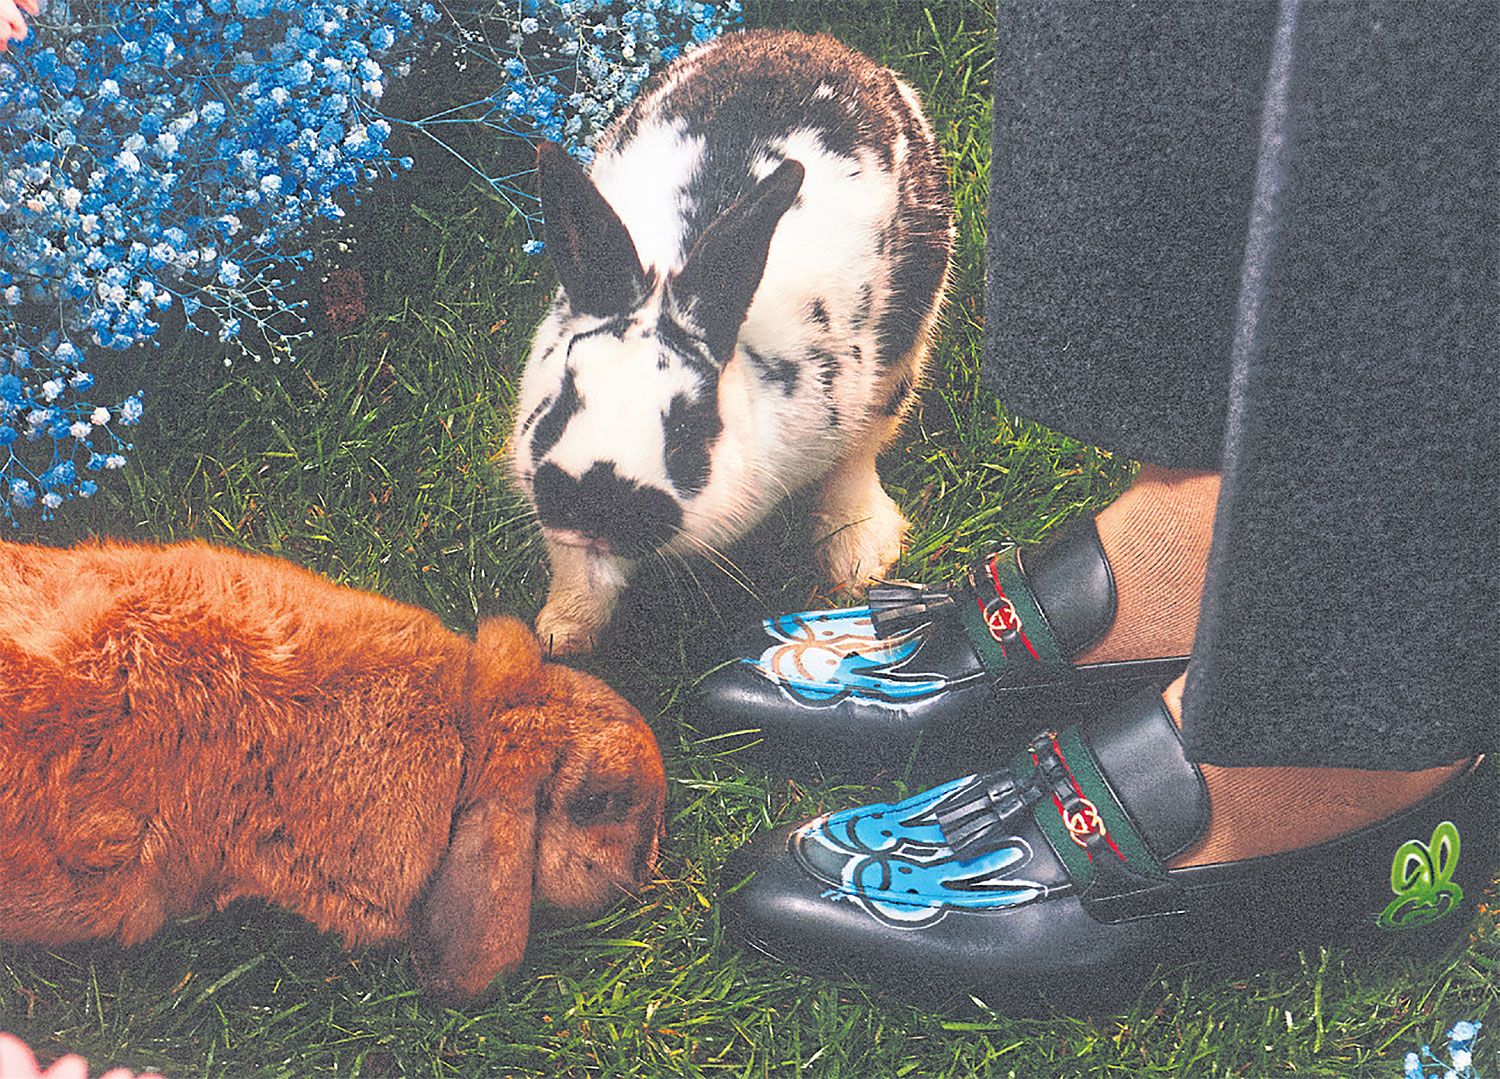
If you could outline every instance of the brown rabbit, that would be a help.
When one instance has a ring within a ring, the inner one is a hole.
[[[527,940],[532,894],[572,911],[595,911],[647,879],[655,859],[666,785],[652,732],[627,702],[590,675],[541,661],[535,637],[507,618],[481,624],[477,642],[448,631],[428,612],[332,583],[284,562],[193,544],[159,548],[109,544],[57,549],[0,543],[0,940],[53,944],[100,938],[140,942],[170,919],[253,896],[281,905],[353,945],[409,938],[418,974],[429,991],[469,996],[519,964]]]

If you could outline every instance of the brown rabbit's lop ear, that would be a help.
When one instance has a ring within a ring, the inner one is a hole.
[[[521,807],[483,799],[461,811],[455,821],[451,842],[436,875],[414,909],[411,934],[413,960],[424,989],[437,996],[471,998],[483,992],[495,977],[518,968],[528,940],[536,841],[536,815],[533,801]]]
[[[537,840],[537,786],[551,769],[555,751],[547,743],[543,710],[536,707],[547,693],[539,644],[533,632],[517,619],[501,617],[480,624],[470,666],[470,702],[474,710],[466,763],[471,801],[460,806],[454,816],[449,845],[431,882],[413,909],[410,932],[415,966],[426,991],[442,996],[470,998],[482,992],[497,975],[513,971],[521,961],[528,938]]]
[[[479,625],[474,653],[472,699],[493,706],[506,706],[531,698],[541,667],[540,645],[532,631],[519,620],[508,617],[487,619]]]

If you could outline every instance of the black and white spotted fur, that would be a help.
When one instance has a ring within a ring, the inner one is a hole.
[[[510,464],[544,528],[554,581],[536,628],[554,652],[586,651],[602,630],[635,562],[654,552],[718,549],[745,533],[790,491],[821,482],[812,536],[831,584],[854,587],[887,571],[898,555],[906,523],[877,480],[875,460],[911,401],[943,294],[951,247],[951,199],[937,145],[913,92],[888,71],[826,37],[767,31],[726,36],[673,64],[606,133],[587,177],[557,146],[538,153],[546,239],[563,287],[536,335],[520,393]]]

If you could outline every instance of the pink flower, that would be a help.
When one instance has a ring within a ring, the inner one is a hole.
[[[0,1033],[0,1079],[88,1079],[88,1065],[84,1058],[75,1054],[69,1054],[59,1059],[43,1072],[32,1051],[24,1042],[10,1034]],[[115,1068],[101,1075],[97,1079],[163,1079],[158,1073],[143,1073],[137,1077],[126,1068]],[[1,10],[10,0],[0,0]]]
[[[19,41],[24,39],[29,31],[21,10],[34,15],[39,13],[38,0],[0,0],[0,52],[4,52],[8,42],[13,39]]]

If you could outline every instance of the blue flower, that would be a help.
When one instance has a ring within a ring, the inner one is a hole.
[[[49,488],[70,485],[76,478],[76,471],[74,463],[70,458],[57,463],[40,477],[39,482],[45,487]]]
[[[432,0],[98,0],[80,19],[66,0],[54,0],[45,26],[0,63],[0,159],[11,162],[0,182],[23,185],[24,200],[0,188],[0,298],[11,320],[0,325],[0,444],[13,449],[0,474],[11,493],[4,510],[33,505],[40,478],[46,476],[43,517],[85,488],[59,466],[72,449],[80,465],[98,473],[125,465],[124,444],[94,447],[86,442],[114,439],[109,410],[80,399],[95,387],[88,360],[105,350],[126,351],[154,339],[157,313],[179,303],[189,326],[231,345],[249,328],[274,344],[301,325],[298,305],[283,296],[312,256],[291,242],[311,218],[341,219],[344,190],[413,166],[386,150],[392,131],[379,106],[389,80],[407,69],[411,47],[424,34],[447,35]],[[685,6],[678,0],[520,0],[479,18],[497,20],[516,47],[499,68],[481,96],[488,126],[513,134],[561,139],[578,160],[588,162],[593,141],[657,65],[686,43],[707,39],[737,20],[738,3]],[[494,182],[531,223],[537,220],[534,196],[518,191],[515,177]],[[121,427],[141,418],[139,396],[114,408]],[[415,128],[442,141],[446,117],[414,123]],[[459,47],[489,65],[481,38],[462,38]],[[44,456],[22,461],[22,430]],[[31,322],[29,303],[53,313],[49,324]],[[101,24],[112,29],[99,37],[82,27]]]
[[[1449,1057],[1447,1062],[1439,1060],[1428,1045],[1422,1045],[1419,1052],[1408,1052],[1404,1060],[1403,1079],[1479,1079],[1473,1068],[1472,1045],[1483,1025],[1464,1020],[1457,1023],[1448,1033],[1449,1041],[1447,1048]]]
[[[1450,1043],[1459,1044],[1466,1044],[1472,1042],[1476,1037],[1481,1024],[1477,1024],[1464,1020],[1457,1022],[1449,1032]]]

